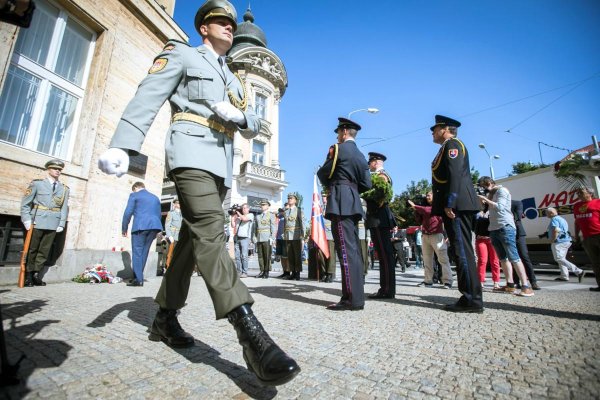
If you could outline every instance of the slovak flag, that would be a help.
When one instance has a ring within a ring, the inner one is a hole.
[[[317,184],[317,177],[315,174],[314,179],[314,184],[312,204],[311,223],[311,229],[310,236],[315,244],[322,252],[326,258],[329,258],[329,246],[326,238],[324,217],[322,208],[321,207],[321,202]]]

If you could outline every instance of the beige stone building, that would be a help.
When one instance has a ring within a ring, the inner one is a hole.
[[[3,172],[0,177],[0,284],[16,283],[23,234],[20,219],[20,201],[31,179],[45,177],[44,163],[53,158],[63,159],[66,164],[61,180],[71,188],[67,229],[59,236],[53,254],[56,266],[50,268],[46,276],[47,281],[68,279],[92,263],[106,263],[113,272],[122,271],[129,260],[130,239],[121,237],[121,218],[133,182],[144,181],[149,191],[161,194],[164,172],[164,138],[169,124],[170,112],[167,104],[161,109],[142,148],[142,155],[133,161],[131,172],[120,179],[105,175],[97,169],[97,157],[107,148],[121,114],[158,53],[169,38],[187,41],[187,35],[172,21],[175,0],[36,0],[37,7],[31,27],[23,29],[0,22],[0,167]],[[155,269],[147,267],[146,272],[151,274]],[[124,247],[124,253],[114,251]]]

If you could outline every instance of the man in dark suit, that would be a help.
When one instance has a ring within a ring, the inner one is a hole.
[[[470,312],[481,313],[483,309],[482,291],[478,276],[472,240],[473,223],[474,215],[480,208],[471,177],[469,159],[467,150],[463,143],[457,138],[457,130],[461,125],[459,121],[439,115],[435,115],[435,125],[431,127],[433,141],[441,146],[439,151],[432,163],[432,182],[433,194],[432,215],[442,215],[444,226],[450,242],[453,247],[456,261],[458,286],[462,296],[456,304],[446,305],[445,310],[453,312]]]
[[[317,173],[321,183],[329,188],[325,213],[325,218],[332,221],[332,232],[338,257],[340,262],[342,279],[342,299],[337,303],[331,304],[327,308],[331,310],[362,310],[364,306],[363,265],[358,235],[358,222],[364,215],[359,194],[371,188],[371,181],[366,160],[364,156],[358,149],[355,142],[356,133],[362,128],[357,123],[345,118],[339,118],[338,127],[333,131],[337,133],[338,143],[330,147],[328,156],[324,164]]]
[[[524,266],[526,274],[533,290],[541,290],[540,286],[537,284],[537,280],[530,257],[529,256],[526,241],[526,232],[522,223],[523,209],[523,203],[519,200],[511,200],[511,211],[515,220],[516,230],[516,243],[519,256]],[[521,284],[517,273],[513,276],[515,285],[519,285]]]
[[[371,299],[385,299],[394,298],[396,293],[395,262],[394,250],[391,240],[391,230],[396,226],[396,222],[386,199],[381,201],[367,200],[367,208],[365,224],[366,228],[370,229],[371,238],[373,242],[374,248],[378,255],[380,275],[380,287],[378,291],[368,296]],[[371,175],[376,175],[392,187],[392,180],[389,174],[385,171],[383,163],[387,160],[386,156],[380,153],[369,152],[368,164]]]
[[[152,194],[145,189],[144,183],[140,182],[135,182],[132,187],[132,192],[129,197],[122,221],[122,233],[123,237],[127,237],[127,231],[131,219],[133,216],[133,222],[131,231],[132,247],[132,267],[134,274],[134,278],[126,285],[135,287],[143,285],[143,273],[150,247],[158,232],[162,231],[161,214],[161,207],[159,198]]]

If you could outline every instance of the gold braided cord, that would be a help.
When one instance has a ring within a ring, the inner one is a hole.
[[[240,76],[236,71],[234,75],[239,81],[242,87],[243,93],[243,97],[241,101],[237,99],[235,95],[229,90],[227,90],[227,94],[232,105],[234,105],[234,106],[242,111],[246,111],[248,103],[248,99],[246,87],[244,82]]]
[[[335,144],[334,147],[334,157],[330,173],[328,177],[328,179],[331,179],[335,170],[336,165],[338,156],[338,144]]]

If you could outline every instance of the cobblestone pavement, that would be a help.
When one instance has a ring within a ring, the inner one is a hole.
[[[226,320],[215,321],[211,301],[201,278],[193,278],[188,303],[180,315],[180,323],[197,338],[195,348],[175,350],[147,339],[147,330],[157,309],[152,299],[160,284],[160,277],[148,280],[142,288],[126,287],[124,283],[93,285],[68,282],[33,288],[0,287],[0,297],[9,357],[12,363],[25,354],[19,370],[22,385],[0,388],[0,398],[105,399],[225,399],[270,398],[293,399],[409,399],[531,398],[582,399],[599,398],[600,388],[600,294],[587,291],[593,284],[593,278],[565,283],[552,281],[555,276],[542,275],[539,282],[543,289],[530,298],[486,292],[484,314],[450,314],[441,310],[443,305],[454,302],[459,296],[459,291],[414,286],[422,280],[422,270],[409,270],[404,274],[398,273],[398,294],[394,300],[368,301],[363,312],[336,312],[325,310],[326,305],[339,299],[342,290],[339,281],[329,284],[306,280],[306,271],[301,281],[244,278],[256,301],[253,309],[272,337],[301,365],[302,371],[294,381],[279,387],[261,387],[245,366],[233,329]],[[371,270],[367,279],[365,293],[376,292],[379,271]]]

